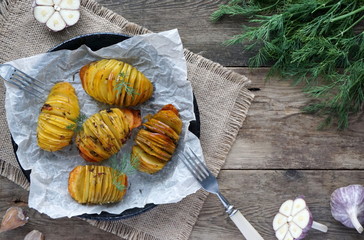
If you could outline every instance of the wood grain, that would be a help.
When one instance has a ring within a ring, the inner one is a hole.
[[[305,239],[310,240],[332,240],[336,239],[357,240],[362,239],[362,235],[358,234],[355,230],[346,228],[339,223],[332,217],[329,203],[331,194],[336,188],[348,185],[354,183],[364,183],[364,177],[363,171],[353,171],[299,170],[289,170],[285,171],[279,170],[222,170],[218,177],[220,185],[221,191],[243,214],[261,234],[265,240],[275,240],[274,233],[272,226],[273,217],[277,213],[280,206],[285,200],[292,199],[303,194],[310,209],[313,215],[314,220],[328,226],[329,231],[325,234],[315,230],[311,230]],[[191,239],[198,240],[210,239],[208,240],[226,239],[233,240],[242,238],[238,230],[230,219],[226,217],[222,206],[220,206],[216,196],[210,194],[207,200],[191,235]]]
[[[152,31],[157,32],[178,28],[184,47],[207,58],[226,66],[246,66],[249,55],[242,53],[241,46],[234,46],[224,47],[222,43],[237,34],[241,33],[242,27],[242,23],[247,21],[241,17],[227,18],[215,23],[210,20],[210,15],[217,10],[219,5],[226,3],[227,1],[218,0],[214,1],[192,0],[183,1],[165,0],[158,1],[138,0],[131,1],[121,0],[96,0],[102,5],[120,14],[127,19],[145,27]]]
[[[364,154],[364,149],[362,144],[364,140],[364,121],[362,115],[353,119],[349,128],[343,131],[339,131],[334,127],[322,131],[317,129],[324,117],[302,113],[302,108],[313,100],[303,92],[301,86],[292,86],[292,82],[275,79],[265,80],[268,69],[231,68],[237,72],[248,76],[252,81],[250,88],[261,90],[253,92],[256,95],[250,108],[245,122],[228,157],[228,161],[223,168],[228,169],[364,169],[362,162]]]
[[[335,240],[358,240],[363,237],[354,230],[346,228],[331,217],[329,201],[331,193],[337,188],[351,184],[364,182],[364,176],[363,171],[346,170],[338,171],[314,170],[222,170],[218,176],[221,192],[238,208],[257,230],[261,233],[265,240],[275,240],[274,232],[271,226],[273,218],[282,203],[286,200],[304,194],[308,205],[316,221],[329,226],[329,231],[325,234],[312,230],[306,239]],[[21,207],[27,211],[30,218],[29,222],[24,226],[14,230],[0,234],[0,239],[19,239],[35,228],[42,231],[48,239],[61,239],[65,240],[72,239],[121,239],[114,235],[93,227],[84,221],[74,218],[52,219],[27,207],[27,192],[5,178],[0,177],[1,186],[0,195],[0,212],[2,216],[8,207],[16,205]],[[194,228],[190,239],[196,240],[215,239],[242,239],[240,232],[226,215],[222,206],[215,195],[209,195],[199,216],[197,223]]]
[[[156,32],[177,28],[181,36],[184,46],[192,51],[221,64],[239,73],[244,74],[253,81],[250,86],[256,95],[243,126],[219,176],[220,187],[225,196],[236,206],[267,240],[275,239],[271,223],[282,201],[304,194],[315,220],[329,226],[329,232],[325,234],[312,230],[306,239],[311,240],[356,240],[364,238],[352,229],[346,228],[332,218],[329,205],[330,194],[338,187],[356,183],[364,184],[364,167],[362,163],[364,156],[364,123],[362,114],[356,117],[346,131],[337,131],[333,129],[318,132],[317,127],[323,117],[308,115],[301,112],[302,107],[313,100],[304,94],[299,86],[292,86],[289,81],[280,81],[276,79],[265,81],[267,70],[262,68],[253,70],[244,67],[250,55],[242,53],[241,46],[223,47],[222,42],[241,32],[242,23],[248,20],[240,17],[226,18],[216,23],[210,22],[209,17],[220,5],[229,2],[222,0],[213,1],[133,0],[96,0],[101,4],[129,20]],[[0,239],[23,239],[26,234],[35,228],[46,234],[46,239],[58,240],[79,239],[104,239],[115,240],[120,238],[112,234],[91,226],[83,220],[75,218],[52,219],[27,207],[28,192],[5,178],[0,176],[0,219],[8,207],[20,206],[28,211],[30,219],[28,224],[12,231],[0,234]],[[191,240],[244,239],[239,231],[225,214],[222,206],[215,196],[210,195],[205,203],[191,236]]]

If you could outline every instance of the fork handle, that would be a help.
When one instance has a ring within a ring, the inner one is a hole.
[[[248,221],[242,214],[239,210],[234,210],[229,216],[231,219],[235,224],[246,239],[247,240],[264,240],[262,237]]]
[[[235,209],[234,208],[224,196],[223,196],[218,190],[216,194],[217,196],[224,206],[226,210],[226,212],[241,232],[246,239],[247,240],[264,240],[261,236],[255,229],[242,214],[239,210]]]

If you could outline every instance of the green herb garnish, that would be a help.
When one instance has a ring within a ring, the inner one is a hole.
[[[242,44],[244,51],[256,51],[255,56],[249,59],[249,66],[256,67],[272,65],[268,77],[277,74],[284,78],[293,79],[296,84],[303,83],[305,86],[304,90],[319,101],[306,107],[304,111],[312,113],[321,113],[327,117],[322,127],[336,123],[340,129],[348,127],[349,116],[362,110],[364,102],[364,32],[353,29],[364,19],[364,0],[276,0],[272,1],[266,0],[232,0],[228,4],[220,6],[219,10],[213,13],[211,17],[215,21],[226,15],[232,16],[241,15],[250,17],[250,21],[254,26],[245,26],[242,33],[225,42],[226,45],[237,44]]]
[[[128,154],[124,154],[119,160],[116,156],[117,155],[113,155],[110,159],[112,171],[112,182],[116,188],[120,191],[123,191],[128,187],[124,185],[118,180],[120,176],[124,175],[128,175],[129,176],[135,174],[137,170],[136,169],[139,164],[139,160],[137,156],[136,158],[135,156],[130,159],[130,155]]]
[[[123,88],[125,89],[126,94],[131,95],[134,97],[134,95],[139,95],[139,94],[134,88],[130,86],[130,83],[126,82],[125,79],[128,75],[126,73],[122,72],[120,72],[117,79],[116,78],[116,82],[115,89],[118,91],[119,95]]]
[[[77,118],[76,117],[75,124],[71,124],[67,126],[66,125],[66,129],[73,130],[75,132],[80,132],[83,128],[83,124],[84,122],[87,118],[88,117],[84,114],[82,113],[81,112]]]

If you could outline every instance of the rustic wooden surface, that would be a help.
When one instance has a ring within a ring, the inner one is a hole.
[[[318,132],[317,127],[322,118],[301,113],[300,108],[312,100],[301,92],[301,88],[292,86],[289,82],[276,79],[266,82],[264,78],[267,71],[265,68],[252,70],[245,67],[249,55],[242,54],[239,46],[224,47],[220,44],[232,35],[240,33],[243,19],[238,17],[231,19],[227,18],[218,23],[209,22],[209,16],[219,5],[228,1],[174,1],[170,0],[156,1],[134,0],[98,0],[99,3],[122,15],[129,20],[146,27],[154,32],[178,28],[185,47],[252,79],[251,87],[256,95],[244,124],[218,177],[221,190],[234,205],[239,208],[249,221],[253,224],[266,240],[275,239],[271,223],[281,203],[287,199],[304,194],[315,220],[329,226],[329,232],[325,234],[312,230],[306,239],[335,240],[349,240],[364,239],[356,231],[346,228],[331,217],[329,202],[331,194],[336,188],[356,183],[364,184],[363,160],[364,121],[361,115],[354,119],[349,129],[339,132],[333,129]],[[28,192],[6,179],[0,176],[0,215],[2,216],[8,207],[18,205],[29,211],[30,221],[27,225],[9,232],[0,234],[0,239],[22,239],[30,230],[37,229],[43,232],[47,239],[57,240],[76,239],[121,239],[114,235],[93,227],[81,219],[51,219],[27,207]],[[223,208],[215,196],[209,195],[191,235],[192,240],[217,239],[244,239],[236,227],[224,213]]]

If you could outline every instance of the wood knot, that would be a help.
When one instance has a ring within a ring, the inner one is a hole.
[[[289,179],[290,180],[296,180],[302,177],[302,175],[299,171],[290,169],[291,170],[288,170],[284,173],[285,177]]]

